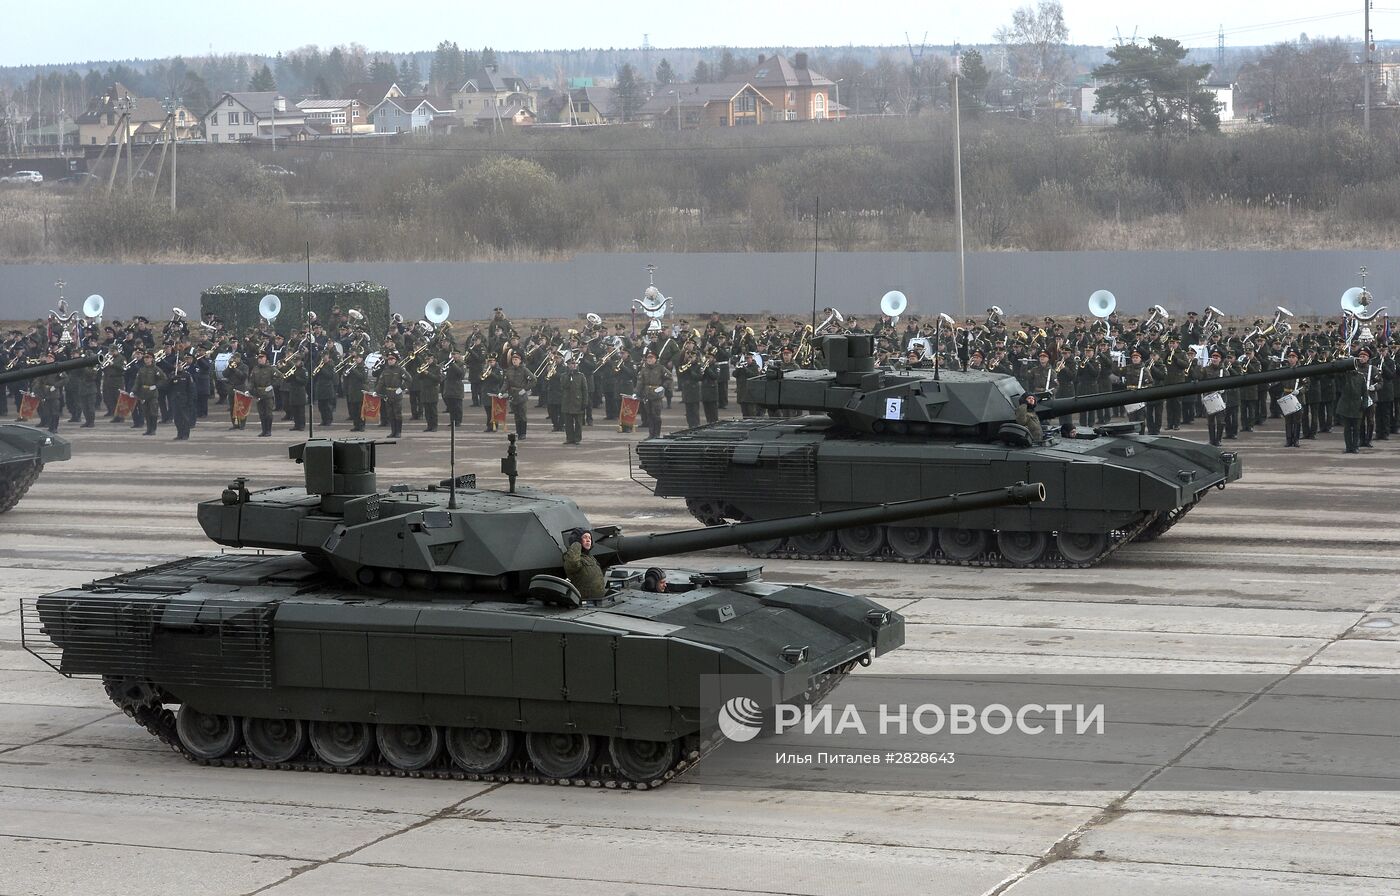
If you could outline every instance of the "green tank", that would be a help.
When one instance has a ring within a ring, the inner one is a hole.
[[[841,526],[871,525],[958,508],[972,509],[1041,499],[1039,484],[758,523],[628,536],[613,527],[594,528],[572,500],[516,487],[515,444],[511,435],[508,491],[476,489],[474,477],[455,477],[427,487],[377,486],[375,441],[315,439],[290,447],[291,458],[303,466],[303,486],[250,490],[241,478],[198,508],[198,522],[210,539],[225,547],[273,550],[187,558],[20,602],[24,647],[64,675],[100,678],[115,704],[184,756],[200,763],[629,787],[653,787],[685,769],[719,741],[701,693],[705,675],[759,676],[777,703],[821,699],[849,670],[903,644],[903,617],[866,598],[808,586],[763,583],[756,568],[729,566],[701,571],[668,570],[666,591],[648,590],[640,560]],[[564,546],[581,529],[590,529],[606,589],[587,600],[562,573]]]
[[[636,449],[641,468],[655,480],[655,495],[684,498],[691,513],[706,525],[761,519],[1034,480],[1046,484],[1047,499],[1032,506],[990,508],[881,526],[866,526],[754,542],[748,550],[764,557],[839,558],[1014,567],[1089,567],[1132,539],[1154,539],[1179,520],[1209,491],[1241,477],[1239,454],[1181,438],[1140,435],[1136,423],[1107,424],[1066,438],[1050,426],[1039,442],[1015,418],[1023,387],[1013,376],[988,371],[876,370],[870,335],[846,335],[821,339],[825,369],[788,371],[772,368],[745,381],[742,401],[799,416],[730,420],[641,442]],[[1295,378],[1335,374],[1352,368],[1350,359],[1326,364],[1042,402],[1035,413],[1042,420],[1139,401],[1154,401]]]
[[[65,439],[39,428],[18,423],[0,423],[0,514],[9,511],[24,496],[48,463],[70,460],[71,456],[71,444]],[[99,364],[99,357],[91,356],[49,364],[28,365],[0,373],[0,389],[11,383]]]

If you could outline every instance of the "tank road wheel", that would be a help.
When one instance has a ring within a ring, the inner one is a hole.
[[[238,747],[241,740],[239,724],[232,716],[207,714],[185,704],[179,711],[177,717],[177,732],[181,742],[191,755],[198,759],[211,760],[222,758]]]
[[[989,541],[989,533],[985,530],[950,528],[939,528],[938,533],[939,547],[949,559],[960,562],[969,561],[986,551]]]
[[[652,741],[612,736],[609,741],[609,752],[614,766],[628,779],[641,783],[647,783],[658,779],[675,764],[678,758],[678,749],[675,741]]]
[[[813,555],[825,555],[832,551],[836,543],[836,534],[831,531],[827,531],[789,537],[789,541],[792,548],[800,554]]]
[[[361,722],[316,721],[311,724],[310,733],[311,744],[317,755],[329,765],[339,768],[348,768],[364,762],[369,756],[374,746],[375,739],[368,724]]]
[[[430,765],[440,754],[442,746],[441,732],[436,726],[415,724],[379,725],[376,730],[376,740],[382,756],[396,768],[406,771],[417,771]]]
[[[272,719],[244,718],[242,725],[243,738],[253,755],[265,762],[273,764],[289,762],[303,752],[308,743],[307,725],[298,719]]]
[[[870,525],[842,529],[837,532],[837,539],[843,549],[847,552],[857,557],[866,558],[877,555],[884,546],[885,542],[885,532],[883,527],[878,525]]]
[[[764,539],[747,543],[741,546],[750,553],[758,555],[776,553],[781,551],[787,543],[787,538],[776,538],[772,539]],[[753,522],[754,518],[745,514],[739,522]]]
[[[526,738],[527,752],[532,763],[541,774],[551,778],[568,778],[576,776],[584,770],[593,758],[594,744],[590,736],[579,734],[532,732]]]
[[[891,549],[900,557],[906,560],[913,560],[924,556],[933,548],[936,538],[936,530],[928,527],[906,526],[887,526],[885,530],[885,539]]]
[[[1088,563],[1100,556],[1108,548],[1108,537],[1106,533],[1081,533],[1061,532],[1057,535],[1056,546],[1060,554],[1068,561],[1074,563]]]
[[[723,505],[717,502],[706,499],[686,498],[686,509],[702,524],[708,526],[714,526],[724,522]]]
[[[1048,543],[1048,533],[1041,531],[1014,531],[1002,530],[997,535],[997,548],[1002,555],[1012,566],[1025,567],[1034,563],[1044,552]]]
[[[447,751],[458,767],[470,773],[483,774],[493,772],[505,765],[514,752],[516,741],[515,732],[499,729],[455,727],[447,730],[445,739]]]

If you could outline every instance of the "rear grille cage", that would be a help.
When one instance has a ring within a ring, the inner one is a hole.
[[[22,647],[57,672],[69,677],[113,677],[146,679],[165,685],[269,688],[272,684],[272,621],[275,605],[250,606],[245,603],[205,600],[186,602],[157,598],[132,599],[129,595],[109,594],[59,595],[20,599]]]
[[[733,462],[736,444],[659,442],[638,446],[638,457],[648,472],[656,477],[656,493],[667,497],[678,496],[725,500],[753,500],[805,504],[816,500],[816,449],[812,447],[757,457],[755,464]]]

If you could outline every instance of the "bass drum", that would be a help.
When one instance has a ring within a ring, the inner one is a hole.
[[[232,352],[223,352],[215,355],[214,363],[217,379],[221,381],[225,378],[225,372],[228,366],[229,361],[232,356]]]

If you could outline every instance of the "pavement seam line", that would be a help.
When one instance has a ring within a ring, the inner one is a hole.
[[[123,714],[119,712],[111,712],[63,731],[58,732],[25,744],[0,748],[0,755],[2,755],[42,744],[67,735],[103,721]]]
[[[387,832],[367,842],[330,857],[312,862],[293,870],[280,879],[248,892],[243,896],[256,896],[295,879],[303,874],[329,864],[337,863],[357,853],[394,837],[414,831],[435,821],[447,819],[465,804],[505,786],[504,782],[493,784],[438,811],[402,828]]]
[[[1367,614],[1363,612],[1351,626],[1336,635],[1300,661],[1226,712],[1176,754],[1083,823],[1064,835],[1047,849],[1041,856],[1025,868],[1010,875],[982,896],[1000,896],[1038,870],[1069,856],[1086,833],[1124,814],[1126,802],[1175,765],[1224,725],[1275,689],[1295,673],[1308,666],[1330,646],[1342,640],[1364,620]]]

